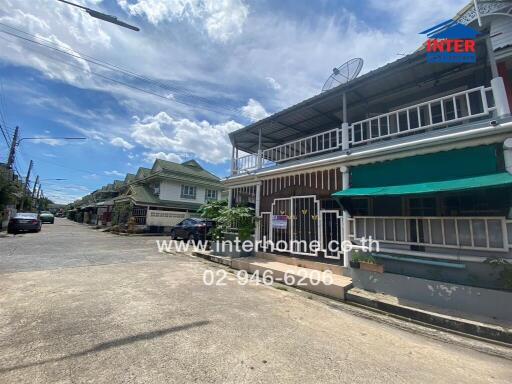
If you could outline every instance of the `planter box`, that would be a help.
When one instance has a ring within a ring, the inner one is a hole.
[[[356,269],[360,268],[360,262],[358,261],[352,261],[352,259],[349,263],[351,268],[356,268]]]
[[[377,264],[369,263],[361,261],[360,264],[360,269],[363,270],[371,272],[382,273],[384,272],[384,265],[380,264]]]
[[[211,246],[212,254],[220,256],[226,256],[234,258],[245,257],[249,257],[254,256],[254,250],[250,252],[243,251],[241,248],[238,253],[235,248],[234,250],[235,246],[233,243],[233,250],[231,251],[226,247],[223,252],[221,245],[222,241],[219,242],[213,241]],[[224,233],[224,239],[223,241],[227,241],[234,242],[238,234],[232,233]],[[249,240],[254,244],[255,242],[254,236],[253,234]]]

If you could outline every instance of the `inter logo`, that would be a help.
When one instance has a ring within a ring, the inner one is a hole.
[[[475,39],[479,32],[467,26],[450,19],[419,33],[426,34],[428,38],[426,47],[427,51],[427,62],[434,63],[476,63]]]

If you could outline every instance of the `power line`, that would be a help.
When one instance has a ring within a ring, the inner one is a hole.
[[[8,135],[6,131],[4,131],[4,129],[2,125],[0,123],[0,128],[2,135],[3,136],[6,143],[7,148],[10,148],[10,139],[8,139]]]
[[[29,36],[37,40],[42,40],[50,44],[50,45],[43,44],[38,41],[24,38],[14,34],[15,36],[51,49],[71,56],[80,59],[87,61],[110,70],[120,72],[156,85],[164,89],[181,94],[184,96],[188,96],[206,103],[212,103],[209,99],[194,94],[185,88],[166,84],[117,65],[109,63],[105,61],[72,49],[66,49],[61,47],[57,47],[53,41],[40,36],[34,35],[17,28],[8,25],[0,22],[0,25]],[[238,111],[235,107],[228,107],[234,112]],[[2,32],[10,34],[8,32],[2,31]]]
[[[191,98],[194,103],[174,98],[172,99],[167,96],[126,83],[98,73],[93,71],[88,72],[94,75],[125,86],[169,101],[174,102],[191,107],[205,109],[218,113],[241,117],[256,117],[249,113],[242,115],[238,108],[221,104],[215,107],[211,107],[204,104],[211,104],[211,100],[190,93],[188,90],[174,86],[170,86],[123,68],[75,51],[69,51],[49,45],[44,44],[39,41],[27,38],[5,30],[0,30],[1,32],[19,39],[42,46],[66,55],[89,62],[114,72],[118,72],[138,79],[172,92],[177,93],[181,96]],[[0,23],[3,26],[40,40],[49,41],[49,40],[31,34],[10,26],[4,23]],[[83,72],[83,68],[68,62],[64,64],[80,69]],[[57,59],[43,54],[44,56],[49,57],[53,60]],[[198,102],[203,105],[198,105]]]

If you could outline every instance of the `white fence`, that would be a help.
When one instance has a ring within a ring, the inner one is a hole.
[[[462,249],[507,252],[512,246],[509,239],[509,230],[506,226],[512,224],[503,217],[399,217],[356,216],[350,219],[350,237],[355,240],[371,237],[376,240],[388,243]]]
[[[491,87],[481,86],[427,101],[397,110],[352,123],[349,127],[349,141],[348,146],[355,146],[401,135],[410,134],[466,121],[488,115],[496,108],[493,100]],[[336,128],[321,133],[299,139],[261,151],[261,153],[245,155],[233,160],[232,169],[233,174],[237,174],[271,166],[289,160],[316,155],[341,148],[342,144],[341,128]]]
[[[171,211],[155,210],[148,210],[147,215],[146,224],[149,226],[173,226],[177,224],[184,219],[190,217],[190,214],[186,212]]]

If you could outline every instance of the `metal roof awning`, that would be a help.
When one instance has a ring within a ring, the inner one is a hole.
[[[367,105],[383,103],[398,95],[404,100],[418,97],[418,92],[424,92],[437,86],[440,79],[461,77],[468,71],[474,72],[476,68],[482,68],[487,65],[487,54],[484,39],[478,39],[476,47],[477,64],[452,63],[427,63],[425,49],[420,50],[354,79],[354,80],[312,97],[306,100],[229,134],[231,142],[239,149],[248,153],[254,153],[258,152],[259,134],[261,129],[261,143],[262,149],[270,148],[283,143],[340,126],[342,121],[342,94],[346,91],[348,118],[350,122],[356,116],[366,115],[369,111]]]
[[[481,176],[433,182],[379,187],[348,188],[348,189],[336,192],[332,196],[337,198],[364,197],[382,197],[416,195],[445,192],[464,191],[485,188],[494,188],[499,187],[512,186],[512,175],[505,172]]]

